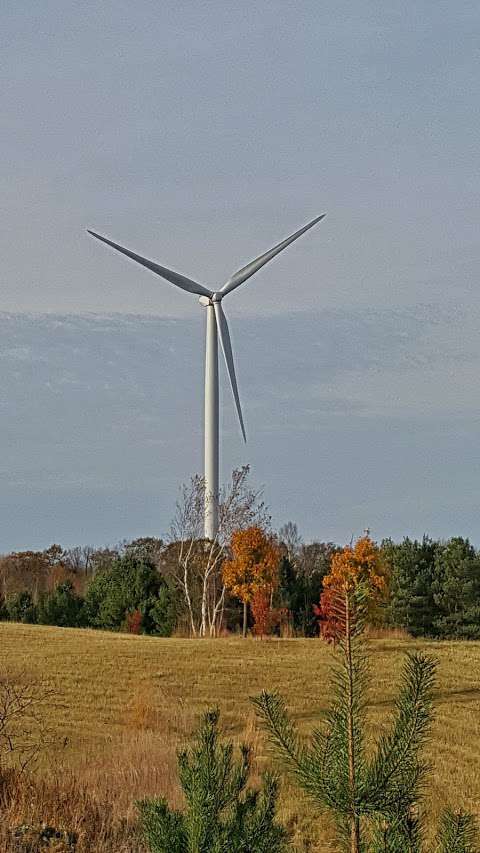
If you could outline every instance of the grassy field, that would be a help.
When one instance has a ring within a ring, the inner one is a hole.
[[[321,641],[300,639],[263,641],[233,639],[211,640],[156,639],[99,632],[0,623],[1,667],[47,680],[58,692],[58,705],[50,709],[50,720],[60,746],[44,759],[38,773],[53,776],[73,771],[99,801],[109,801],[116,816],[134,816],[134,801],[145,794],[162,794],[179,803],[174,774],[176,745],[185,741],[199,713],[208,706],[220,705],[225,733],[236,740],[247,739],[255,746],[259,770],[269,760],[262,735],[257,731],[248,698],[264,688],[281,690],[302,730],[308,734],[326,700],[331,651]],[[432,786],[428,796],[430,809],[436,816],[447,802],[480,815],[480,643],[369,640],[372,660],[372,685],[369,718],[374,733],[384,724],[399,675],[403,653],[414,648],[426,649],[439,660],[436,718],[428,755],[434,766]],[[319,816],[302,796],[285,782],[282,792],[281,816],[292,827],[297,851],[333,851],[331,826],[325,816]]]

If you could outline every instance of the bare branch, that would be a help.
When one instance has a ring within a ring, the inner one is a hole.
[[[58,696],[54,688],[48,684],[22,674],[13,675],[7,672],[0,675],[0,768],[7,764],[14,764],[22,771],[35,762],[41,753],[52,746],[54,740],[52,731],[49,727],[48,720],[53,704],[58,705]]]

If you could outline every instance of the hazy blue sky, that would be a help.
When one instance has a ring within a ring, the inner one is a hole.
[[[97,244],[84,233],[87,225],[212,287],[223,282],[231,271],[324,210],[328,218],[228,299],[225,307],[231,318],[249,438],[246,451],[239,441],[228,396],[224,394],[223,470],[250,460],[256,481],[264,483],[276,523],[294,517],[305,534],[344,540],[369,525],[375,535],[465,533],[480,543],[479,391],[479,80],[480,7],[478,2],[249,2],[27,2],[18,1],[2,9],[2,156],[0,160],[2,283],[0,290],[0,440],[0,549],[62,542],[111,542],[120,536],[165,531],[173,506],[176,484],[201,466],[202,312],[195,300]]]

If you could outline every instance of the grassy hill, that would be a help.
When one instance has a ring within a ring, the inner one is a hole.
[[[330,649],[320,641],[299,639],[271,641],[157,639],[98,632],[0,623],[1,668],[47,680],[57,690],[58,702],[50,710],[50,721],[59,746],[43,759],[38,773],[48,776],[72,770],[100,800],[110,802],[117,815],[134,815],[134,801],[145,794],[161,793],[178,803],[174,771],[176,746],[187,738],[197,714],[207,706],[220,705],[225,732],[239,741],[244,737],[255,744],[260,769],[268,759],[263,738],[257,731],[248,699],[263,688],[276,688],[285,695],[293,714],[306,734],[311,729],[326,701]],[[480,643],[371,640],[372,678],[370,717],[373,732],[381,726],[388,711],[405,650],[425,647],[440,661],[435,722],[429,756],[434,765],[433,785],[428,795],[431,808],[437,815],[447,802],[480,814]],[[282,817],[292,825],[299,851],[329,851],[332,834],[327,819],[318,817],[303,796],[286,784],[282,794]]]

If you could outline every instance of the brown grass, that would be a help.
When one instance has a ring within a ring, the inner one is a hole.
[[[136,799],[155,794],[166,796],[176,806],[181,802],[175,775],[175,749],[186,740],[201,710],[218,703],[225,733],[237,741],[247,738],[256,746],[260,768],[269,761],[263,736],[258,734],[248,699],[263,688],[277,689],[285,696],[292,713],[304,734],[316,723],[328,697],[327,685],[331,651],[318,640],[290,639],[262,641],[234,639],[210,640],[158,639],[97,632],[2,623],[0,627],[0,643],[3,664],[48,680],[60,694],[61,705],[52,708],[51,721],[63,746],[45,756],[37,774],[37,794],[13,797],[7,818],[19,822],[37,816],[81,832],[83,851],[139,851],[143,849],[133,834]],[[385,722],[405,650],[426,649],[439,659],[439,680],[436,701],[437,712],[428,756],[434,765],[433,783],[428,793],[428,807],[436,818],[447,802],[480,815],[480,643],[416,641],[402,637],[369,640],[372,659],[371,728],[376,734]],[[297,851],[334,851],[332,826],[286,781],[282,789],[281,816],[293,830]],[[94,843],[87,834],[95,824],[98,832]]]

